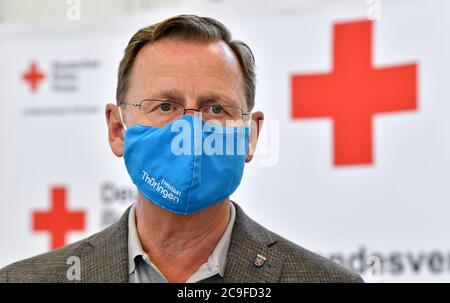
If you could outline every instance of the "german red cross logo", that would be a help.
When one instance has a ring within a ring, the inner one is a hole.
[[[372,66],[373,54],[372,35],[373,21],[363,21],[335,24],[333,34],[333,67],[331,73],[323,74],[307,74],[294,75],[291,80],[292,94],[292,117],[296,119],[317,118],[331,118],[333,123],[333,146],[334,162],[335,166],[373,164],[374,160],[373,151],[373,115],[378,114],[417,110],[417,64],[408,64],[376,68]]]
[[[30,65],[29,69],[22,75],[22,79],[28,83],[32,92],[37,92],[38,88],[38,86],[42,80],[43,81],[45,78],[45,76],[42,71],[40,71],[36,63],[37,62],[32,62]]]
[[[67,242],[66,236],[69,231],[83,231],[85,227],[85,215],[84,211],[68,211],[66,203],[66,189],[63,187],[54,187],[51,191],[52,198],[51,201],[51,208],[47,211],[35,211],[32,218],[34,231],[41,231],[49,233],[51,237],[51,249],[55,249],[65,245]]]

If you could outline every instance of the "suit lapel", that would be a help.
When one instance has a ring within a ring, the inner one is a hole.
[[[273,247],[277,240],[275,236],[257,223],[250,219],[237,204],[233,202],[236,209],[236,218],[229,246],[224,277],[224,282],[277,282],[283,267],[284,256]],[[87,240],[80,253],[82,282],[128,283],[128,222],[129,208],[124,214],[119,221],[100,233],[94,235]]]
[[[81,268],[82,282],[124,283],[128,283],[128,216],[130,208],[129,207],[120,220],[105,230],[89,238],[86,243],[82,253],[81,262]]]
[[[257,223],[251,220],[242,210],[237,204],[233,202],[236,208],[236,218],[231,238],[227,259],[224,282],[277,282],[282,271],[284,258],[273,246],[277,241],[275,236]]]

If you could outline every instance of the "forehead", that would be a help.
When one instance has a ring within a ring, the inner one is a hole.
[[[213,41],[206,43],[195,42],[166,38],[147,45],[140,51],[136,59],[136,64],[148,65],[153,64],[155,68],[160,67],[164,65],[168,66],[183,62],[187,66],[195,66],[199,64],[206,67],[224,68],[229,70],[229,72],[240,72],[239,63],[234,53],[228,45],[223,41]]]
[[[214,41],[206,43],[200,43],[170,39],[164,39],[147,45],[138,53],[130,76],[129,89],[129,97],[141,98],[160,90],[176,90],[189,94],[201,94],[203,90],[220,94],[228,94],[232,98],[244,100],[243,78],[238,59],[229,46],[223,41]]]

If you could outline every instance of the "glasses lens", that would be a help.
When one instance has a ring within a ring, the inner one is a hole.
[[[212,104],[214,105],[209,105],[201,109],[203,119],[213,124],[218,124],[230,126],[237,126],[245,124],[245,120],[247,115],[243,115],[242,111],[239,107],[221,105],[217,104]]]
[[[177,119],[183,115],[184,110],[183,106],[177,103],[169,101],[145,100],[141,103],[140,111],[142,116],[142,124],[152,126],[163,126]]]

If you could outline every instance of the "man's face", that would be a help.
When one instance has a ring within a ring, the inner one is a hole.
[[[248,111],[245,95],[243,77],[238,60],[233,52],[225,42],[221,41],[212,42],[207,44],[189,42],[172,39],[164,39],[145,46],[138,54],[130,75],[125,101],[131,103],[138,103],[144,99],[168,99],[181,103],[187,108],[196,109],[213,101],[225,105],[232,105],[241,108],[244,113]],[[118,156],[123,156],[123,131],[116,105],[108,104],[106,114],[109,130],[109,142],[114,153]],[[139,108],[126,105],[123,109],[123,116],[125,124],[129,127],[139,122]],[[255,148],[259,126],[252,130],[252,136],[250,140],[251,150]],[[254,114],[252,118],[257,122],[263,121],[263,114],[259,112]],[[251,160],[248,156],[247,161]]]
[[[242,75],[238,61],[226,43],[220,41],[207,44],[196,44],[168,39],[145,46],[138,55],[131,73],[128,92],[126,98],[128,102],[138,102],[143,99],[170,99],[184,104],[186,108],[198,108],[207,102],[215,101],[240,107],[245,113],[247,110]]]

